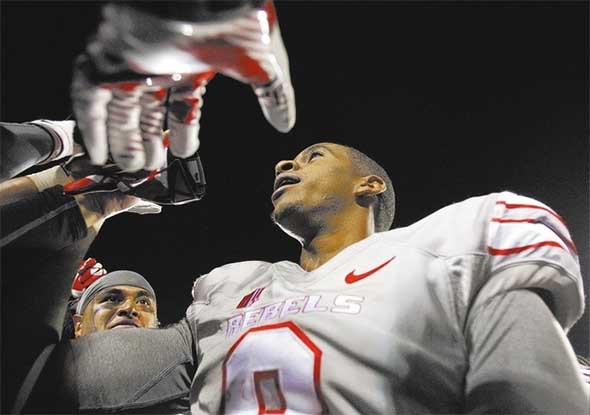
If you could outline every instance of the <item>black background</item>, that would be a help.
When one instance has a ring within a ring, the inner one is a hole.
[[[588,2],[545,2],[278,2],[276,8],[289,55],[297,102],[297,124],[289,134],[278,133],[267,124],[249,87],[219,75],[208,86],[201,122],[201,153],[208,181],[208,194],[201,202],[166,209],[158,216],[121,215],[108,221],[90,252],[110,270],[128,268],[146,275],[158,293],[160,318],[165,324],[181,318],[191,299],[190,290],[194,278],[224,263],[249,259],[298,260],[299,244],[281,233],[269,220],[274,164],[316,141],[334,141],[353,145],[377,159],[389,172],[397,192],[398,203],[395,227],[405,226],[447,204],[472,196],[506,189],[536,198],[558,211],[568,223],[579,251],[587,293],[589,238],[588,51]],[[91,2],[2,2],[2,121],[20,122],[38,118],[63,119],[71,113],[69,94],[72,61],[94,29],[99,18],[99,5]],[[569,333],[577,353],[589,355],[588,312]]]

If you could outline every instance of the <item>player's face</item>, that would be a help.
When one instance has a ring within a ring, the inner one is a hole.
[[[311,215],[322,217],[324,213],[335,212],[349,204],[355,203],[354,190],[354,181],[356,176],[346,147],[332,143],[320,143],[308,147],[291,160],[285,160],[278,163],[275,168],[275,176],[274,190],[271,199],[274,206],[273,219],[283,226],[288,222],[288,217],[298,214]]]
[[[97,294],[94,298],[86,307],[80,320],[75,326],[76,338],[93,332],[114,329],[122,329],[138,327],[145,328],[152,328],[157,327],[157,311],[156,302],[151,294],[139,287],[121,285],[107,288]]]

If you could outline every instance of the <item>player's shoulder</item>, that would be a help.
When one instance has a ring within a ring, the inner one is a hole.
[[[487,263],[487,282],[478,295],[482,301],[509,290],[522,289],[540,289],[551,297],[549,304],[556,319],[567,330],[580,318],[584,310],[584,295],[582,279],[577,250],[565,220],[556,210],[536,198],[510,192],[503,192],[497,199],[489,222],[487,240],[487,248],[489,259]]]
[[[485,255],[489,252],[490,237],[497,236],[506,241],[514,236],[521,237],[525,234],[529,235],[541,229],[541,227],[530,226],[531,223],[537,223],[552,229],[560,229],[563,234],[569,235],[563,219],[550,207],[538,199],[506,190],[471,197],[446,205],[411,225],[403,228],[399,228],[389,231],[392,239],[402,239],[411,244],[422,245],[424,249],[430,250],[442,255],[450,255],[467,252],[478,252]],[[498,234],[498,226],[502,226],[502,232]]]
[[[425,217],[406,227],[394,229],[385,233],[384,237],[400,243],[418,247],[438,255],[446,256],[461,254],[468,252],[486,254],[485,236],[487,227],[497,201],[507,197],[508,192],[496,192],[467,198],[442,207]]]
[[[208,299],[214,292],[224,292],[228,295],[233,292],[241,292],[249,285],[255,283],[266,275],[268,270],[272,265],[272,263],[263,261],[253,260],[229,263],[215,268],[208,273],[201,276],[196,279],[193,286],[193,299],[196,301],[208,301]]]
[[[388,243],[401,244],[426,251],[443,259],[454,281],[451,285],[458,319],[463,322],[467,311],[502,293],[512,290],[534,288],[543,290],[551,296],[553,313],[561,325],[567,329],[573,325],[584,311],[583,287],[577,251],[564,219],[553,209],[539,199],[509,191],[502,191],[468,198],[446,206],[405,228],[394,229],[383,236]]]
[[[496,206],[502,205],[503,206],[517,204],[536,204],[544,206],[542,203],[532,198],[507,190],[472,196],[452,203],[437,210],[420,221],[416,223],[418,224],[423,221],[428,223],[435,222],[443,223],[446,222],[456,225],[470,226],[475,222],[481,222],[486,223],[494,213]]]

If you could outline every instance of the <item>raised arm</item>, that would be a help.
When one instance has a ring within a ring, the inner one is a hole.
[[[2,279],[4,300],[2,345],[5,362],[2,373],[5,387],[2,396],[2,413],[10,412],[24,403],[54,345],[59,341],[73,275],[101,226],[108,217],[132,208],[142,201],[136,198],[115,193],[79,195],[74,197],[64,194],[63,187],[71,178],[60,172],[61,167],[55,167],[37,174],[10,180],[2,184],[0,196],[19,194],[19,198],[3,205],[0,212],[2,235]]]

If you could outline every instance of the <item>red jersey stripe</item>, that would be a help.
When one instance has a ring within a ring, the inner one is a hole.
[[[523,246],[504,249],[500,249],[488,246],[488,251],[490,255],[497,256],[502,256],[514,254],[539,247],[546,246],[550,246],[559,248],[564,249],[562,245],[554,241],[544,241],[537,243]]]
[[[505,223],[539,223],[539,221],[535,219],[506,219],[495,217],[491,219],[492,222]]]
[[[490,219],[492,222],[503,223],[525,223],[542,224],[542,222],[538,220],[534,219],[527,218],[523,219],[506,219],[495,217]],[[577,248],[574,243],[574,242],[568,239],[564,238],[562,238],[567,245],[574,253],[578,254]]]
[[[561,222],[567,229],[567,226],[564,219],[562,218],[556,213],[548,208],[536,205],[526,204],[515,204],[509,203],[505,201],[497,201],[495,205],[504,205],[508,209],[515,209],[524,208],[541,210],[545,211],[549,213]]]

